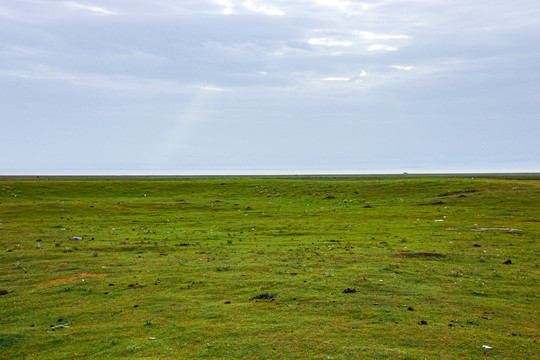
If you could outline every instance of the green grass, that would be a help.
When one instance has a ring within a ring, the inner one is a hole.
[[[529,359],[538,358],[539,322],[539,176],[525,174],[517,176],[463,176],[140,178],[4,178],[0,180],[0,289],[9,291],[0,297],[0,359],[115,359],[122,358],[165,359]],[[274,300],[249,300],[265,292],[275,296]],[[347,287],[356,289],[356,293],[342,293]]]

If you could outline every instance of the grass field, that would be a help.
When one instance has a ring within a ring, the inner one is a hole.
[[[405,176],[351,177],[94,178],[2,178],[0,182],[0,359],[7,359],[422,359],[539,359],[539,323],[540,177],[536,175],[506,176]],[[251,299],[262,294],[272,295],[272,299]]]

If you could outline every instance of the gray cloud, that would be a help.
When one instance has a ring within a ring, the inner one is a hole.
[[[538,171],[538,144],[539,64],[540,5],[533,0],[456,2],[386,0],[361,2],[337,0],[246,1],[242,0],[174,1],[117,0],[111,1],[41,1],[23,0],[0,6],[0,112],[3,130],[0,135],[0,152],[10,155],[0,159],[0,170],[5,172],[38,169],[133,169],[203,170],[222,169],[401,169],[410,165],[422,169],[452,168],[521,167]],[[89,151],[79,143],[101,144]]]

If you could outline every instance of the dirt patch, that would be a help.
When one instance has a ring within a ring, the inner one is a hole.
[[[432,202],[419,204],[420,206],[433,205],[441,205],[446,204],[442,201],[436,201]]]
[[[106,276],[108,274],[96,274],[84,273],[82,274],[76,275],[69,277],[57,279],[44,283],[38,285],[38,287],[42,287],[61,283],[69,282],[86,278],[102,278]]]
[[[439,195],[439,197],[443,197],[459,195],[474,193],[478,192],[478,190],[474,189],[470,189],[472,190],[468,190],[460,191],[450,192]]]
[[[439,253],[422,252],[416,253],[403,253],[405,252],[401,253],[398,255],[408,258],[415,258],[419,257],[432,258],[446,258],[446,255]]]
[[[263,293],[265,294],[258,295],[251,298],[249,299],[252,300],[265,299],[269,299],[274,300],[274,295],[271,295],[267,293]]]

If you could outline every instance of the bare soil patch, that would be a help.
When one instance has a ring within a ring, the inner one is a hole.
[[[64,278],[57,279],[44,283],[38,285],[38,287],[42,287],[61,283],[70,282],[76,280],[87,278],[102,278],[106,276],[106,274],[97,274],[84,273],[80,274]]]
[[[431,258],[446,258],[446,255],[439,253],[424,252],[412,253],[407,253],[403,252],[398,255],[408,258],[416,258],[420,257]]]

